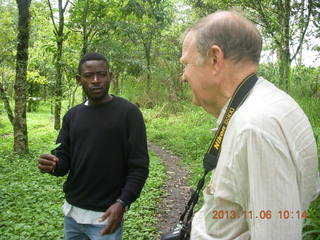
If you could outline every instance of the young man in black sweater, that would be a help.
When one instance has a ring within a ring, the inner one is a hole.
[[[64,117],[62,126],[56,142],[61,145],[50,154],[44,154],[40,156],[38,168],[44,173],[49,173],[56,176],[63,176],[68,173],[68,177],[63,187],[66,199],[63,208],[65,217],[64,222],[65,239],[89,239],[93,240],[98,239],[108,240],[115,239],[122,240],[122,225],[123,215],[128,206],[138,198],[148,175],[148,166],[149,162],[144,121],[141,113],[135,105],[126,100],[108,93],[112,75],[109,70],[108,61],[101,54],[91,53],[84,56],[79,63],[79,74],[76,78],[88,97],[88,101],[70,109]]]

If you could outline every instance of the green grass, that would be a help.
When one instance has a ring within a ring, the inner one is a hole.
[[[41,110],[37,113],[28,114],[28,122],[29,142],[30,154],[20,155],[12,153],[13,137],[12,128],[5,114],[0,115],[0,188],[0,239],[56,240],[63,238],[63,215],[61,207],[63,202],[64,196],[62,191],[62,187],[65,177],[61,178],[39,173],[37,166],[37,159],[39,154],[50,151],[56,137],[57,132],[53,130],[53,124],[50,114],[45,110]],[[126,215],[126,219],[124,227],[124,239],[147,240],[154,239],[158,239],[155,214],[162,191],[165,180],[165,173],[163,164],[156,156],[151,153],[150,172],[149,177],[140,198],[132,205],[130,210]]]
[[[154,240],[159,239],[157,228],[157,220],[155,214],[158,208],[158,203],[163,192],[166,178],[163,162],[152,153],[151,154],[151,163],[149,177],[144,188],[140,197],[137,201],[133,203],[125,218],[126,219],[125,224],[124,239],[133,240]]]

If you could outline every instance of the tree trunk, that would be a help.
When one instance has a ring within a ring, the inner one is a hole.
[[[290,72],[290,62],[291,64],[290,57],[290,17],[291,13],[290,0],[285,0],[282,2],[280,1],[281,6],[283,15],[281,19],[283,28],[282,30],[281,37],[281,46],[278,46],[280,51],[279,50],[280,56],[279,68],[280,78],[280,84],[282,88],[288,91],[289,90]]]
[[[290,68],[290,54],[286,48],[285,47],[280,50],[279,68],[280,80],[280,85],[283,89],[288,91],[289,89]]]
[[[84,31],[83,35],[84,33],[83,39],[83,43],[81,55],[83,57],[86,53],[87,55],[88,47],[88,38],[86,34],[86,29],[84,26]],[[83,89],[82,90],[82,99],[84,102],[87,98],[87,97]]]
[[[88,49],[88,39],[89,37],[87,29],[87,21],[89,9],[89,0],[85,0],[84,14],[83,19],[82,26],[83,30],[82,35],[83,33],[82,40],[82,49],[81,54],[82,58],[86,53],[87,55]],[[87,97],[85,93],[82,88],[82,100],[85,101],[86,101]]]
[[[59,130],[60,128],[61,111],[62,97],[62,66],[61,62],[62,58],[62,53],[63,41],[61,40],[57,42],[57,52],[55,68],[56,68],[56,75],[55,94],[54,114],[54,129]]]
[[[13,124],[14,132],[14,151],[18,153],[28,153],[28,136],[27,132],[26,109],[26,104],[27,92],[26,85],[27,73],[28,55],[29,33],[30,14],[29,11],[31,0],[16,0],[18,7],[19,14],[18,27],[17,47],[16,64],[16,74],[14,87],[15,91],[15,109],[14,126]]]
[[[75,102],[75,97],[77,89],[79,85],[77,84],[75,88],[73,89],[72,94],[71,102],[70,103],[69,108],[73,107]]]
[[[150,42],[144,43],[145,56],[147,65],[147,92],[149,93],[151,89],[151,47],[152,43],[150,39]]]
[[[12,110],[10,106],[9,98],[7,96],[3,86],[1,82],[0,83],[0,96],[4,104],[5,109],[7,113],[9,121],[10,121],[13,127],[14,124],[14,116]]]
[[[55,97],[54,106],[54,129],[58,130],[60,129],[61,121],[61,115],[62,93],[62,81],[63,77],[62,70],[62,54],[64,38],[64,13],[69,2],[70,1],[66,1],[64,8],[61,0],[58,1],[59,15],[59,22],[58,27],[56,27],[50,2],[50,0],[48,0],[48,2],[51,12],[51,17],[53,24],[55,28],[56,42],[57,45],[56,60],[55,64],[56,72]]]
[[[115,95],[119,95],[120,93],[120,89],[119,78],[119,74],[117,73],[113,73],[112,84],[113,82],[113,89],[112,89]]]
[[[305,4],[305,0],[302,0],[301,3],[300,13],[299,28],[300,35],[302,35],[304,31],[304,24],[300,22],[305,20],[303,20],[304,16]],[[298,61],[297,59],[298,65],[302,65],[303,61],[302,62],[303,56],[303,45],[302,45],[298,52]]]
[[[89,9],[89,0],[85,0],[84,13],[82,24],[83,31],[82,35],[82,52],[81,56],[83,56],[87,53],[88,45],[88,37],[87,25],[87,21]]]

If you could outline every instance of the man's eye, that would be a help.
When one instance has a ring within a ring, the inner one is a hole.
[[[101,77],[106,77],[107,75],[107,73],[105,72],[98,72],[98,76]]]
[[[85,78],[91,78],[93,75],[94,74],[88,73],[87,73],[83,75]]]

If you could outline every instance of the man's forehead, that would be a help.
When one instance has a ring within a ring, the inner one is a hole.
[[[190,57],[190,53],[192,55],[196,54],[197,50],[196,52],[195,39],[195,35],[194,31],[191,31],[187,33],[184,39],[182,47],[182,55],[180,61],[183,62],[187,59],[186,58]]]
[[[195,41],[195,32],[193,31],[191,31],[187,33],[184,39],[183,44],[183,49],[187,49],[186,50],[194,45]]]
[[[89,60],[85,61],[82,65],[82,68],[84,71],[97,68],[105,70],[108,70],[108,67],[107,63],[103,60]]]
[[[88,60],[84,62],[83,65],[84,66],[88,67],[93,66],[107,66],[107,63],[103,60]]]

